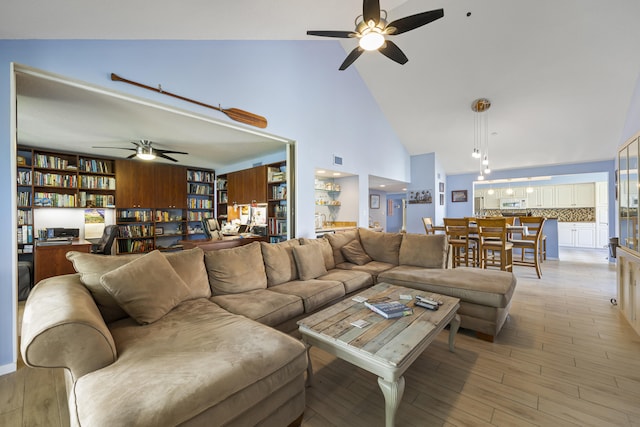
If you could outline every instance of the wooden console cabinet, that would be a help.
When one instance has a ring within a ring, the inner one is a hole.
[[[91,242],[83,240],[74,241],[70,244],[50,245],[51,246],[36,245],[35,249],[34,270],[34,283],[38,283],[41,280],[54,276],[75,273],[72,263],[66,259],[67,252],[72,251],[84,252],[89,253],[91,250]]]

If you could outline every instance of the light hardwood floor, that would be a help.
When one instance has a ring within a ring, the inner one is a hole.
[[[458,334],[455,353],[448,352],[447,331],[443,332],[405,373],[406,389],[397,416],[397,426],[631,426],[640,427],[640,340],[609,300],[616,295],[615,266],[607,264],[604,251],[563,250],[560,261],[547,260],[543,265],[543,279],[537,279],[534,268],[515,267],[518,283],[509,319],[494,344],[479,340],[464,330]],[[311,352],[315,375],[315,386],[307,389],[307,407],[303,422],[304,427],[349,426],[375,427],[384,425],[384,400],[374,376],[314,348]],[[22,364],[18,372],[0,378],[0,426],[69,425],[62,378],[59,372],[26,368]]]

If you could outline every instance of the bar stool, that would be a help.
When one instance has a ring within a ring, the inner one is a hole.
[[[520,225],[521,225],[526,227],[527,233],[523,233],[522,238],[511,240],[513,247],[521,250],[521,255],[520,260],[513,261],[515,265],[519,265],[535,267],[538,278],[541,278],[541,270],[540,266],[542,257],[541,251],[542,243],[542,234],[544,223],[546,219],[542,217],[519,217]],[[532,260],[528,260],[525,255],[527,249],[531,250],[533,258]]]
[[[469,252],[471,251],[472,258],[472,263],[475,264],[476,254],[476,246],[469,238],[469,220],[466,218],[444,218],[445,231],[448,241],[452,248],[453,257],[452,259],[454,268],[458,266],[469,266]]]
[[[478,218],[476,221],[478,226],[479,246],[481,261],[481,267],[485,269],[490,266],[497,267],[504,271],[512,271],[513,262],[512,251],[514,244],[508,241],[507,234],[506,218]]]

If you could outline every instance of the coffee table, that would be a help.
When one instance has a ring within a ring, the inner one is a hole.
[[[403,374],[416,359],[445,327],[450,323],[449,342],[449,350],[454,352],[454,339],[460,324],[460,317],[456,314],[460,299],[385,283],[380,283],[356,295],[372,300],[379,299],[398,300],[413,308],[413,315],[392,319],[387,319],[373,312],[362,303],[349,298],[316,313],[298,322],[300,334],[307,347],[315,346],[335,356],[378,376],[378,382],[385,399],[386,427],[394,426],[396,412],[403,395],[405,383]],[[435,312],[414,305],[416,294],[443,302],[442,306]],[[363,328],[354,327],[351,323],[363,319],[371,324]],[[313,381],[313,372],[309,355],[308,380],[311,386]],[[410,295],[413,299],[409,301],[400,300],[400,295]]]

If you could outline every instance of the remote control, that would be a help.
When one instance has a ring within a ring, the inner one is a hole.
[[[431,299],[420,296],[416,296],[416,298],[417,300],[428,304],[431,305],[438,306],[442,304],[440,302]]]
[[[436,305],[429,304],[425,302],[419,300],[415,302],[415,305],[421,307],[431,310],[435,311],[439,309],[439,307],[436,303]]]

